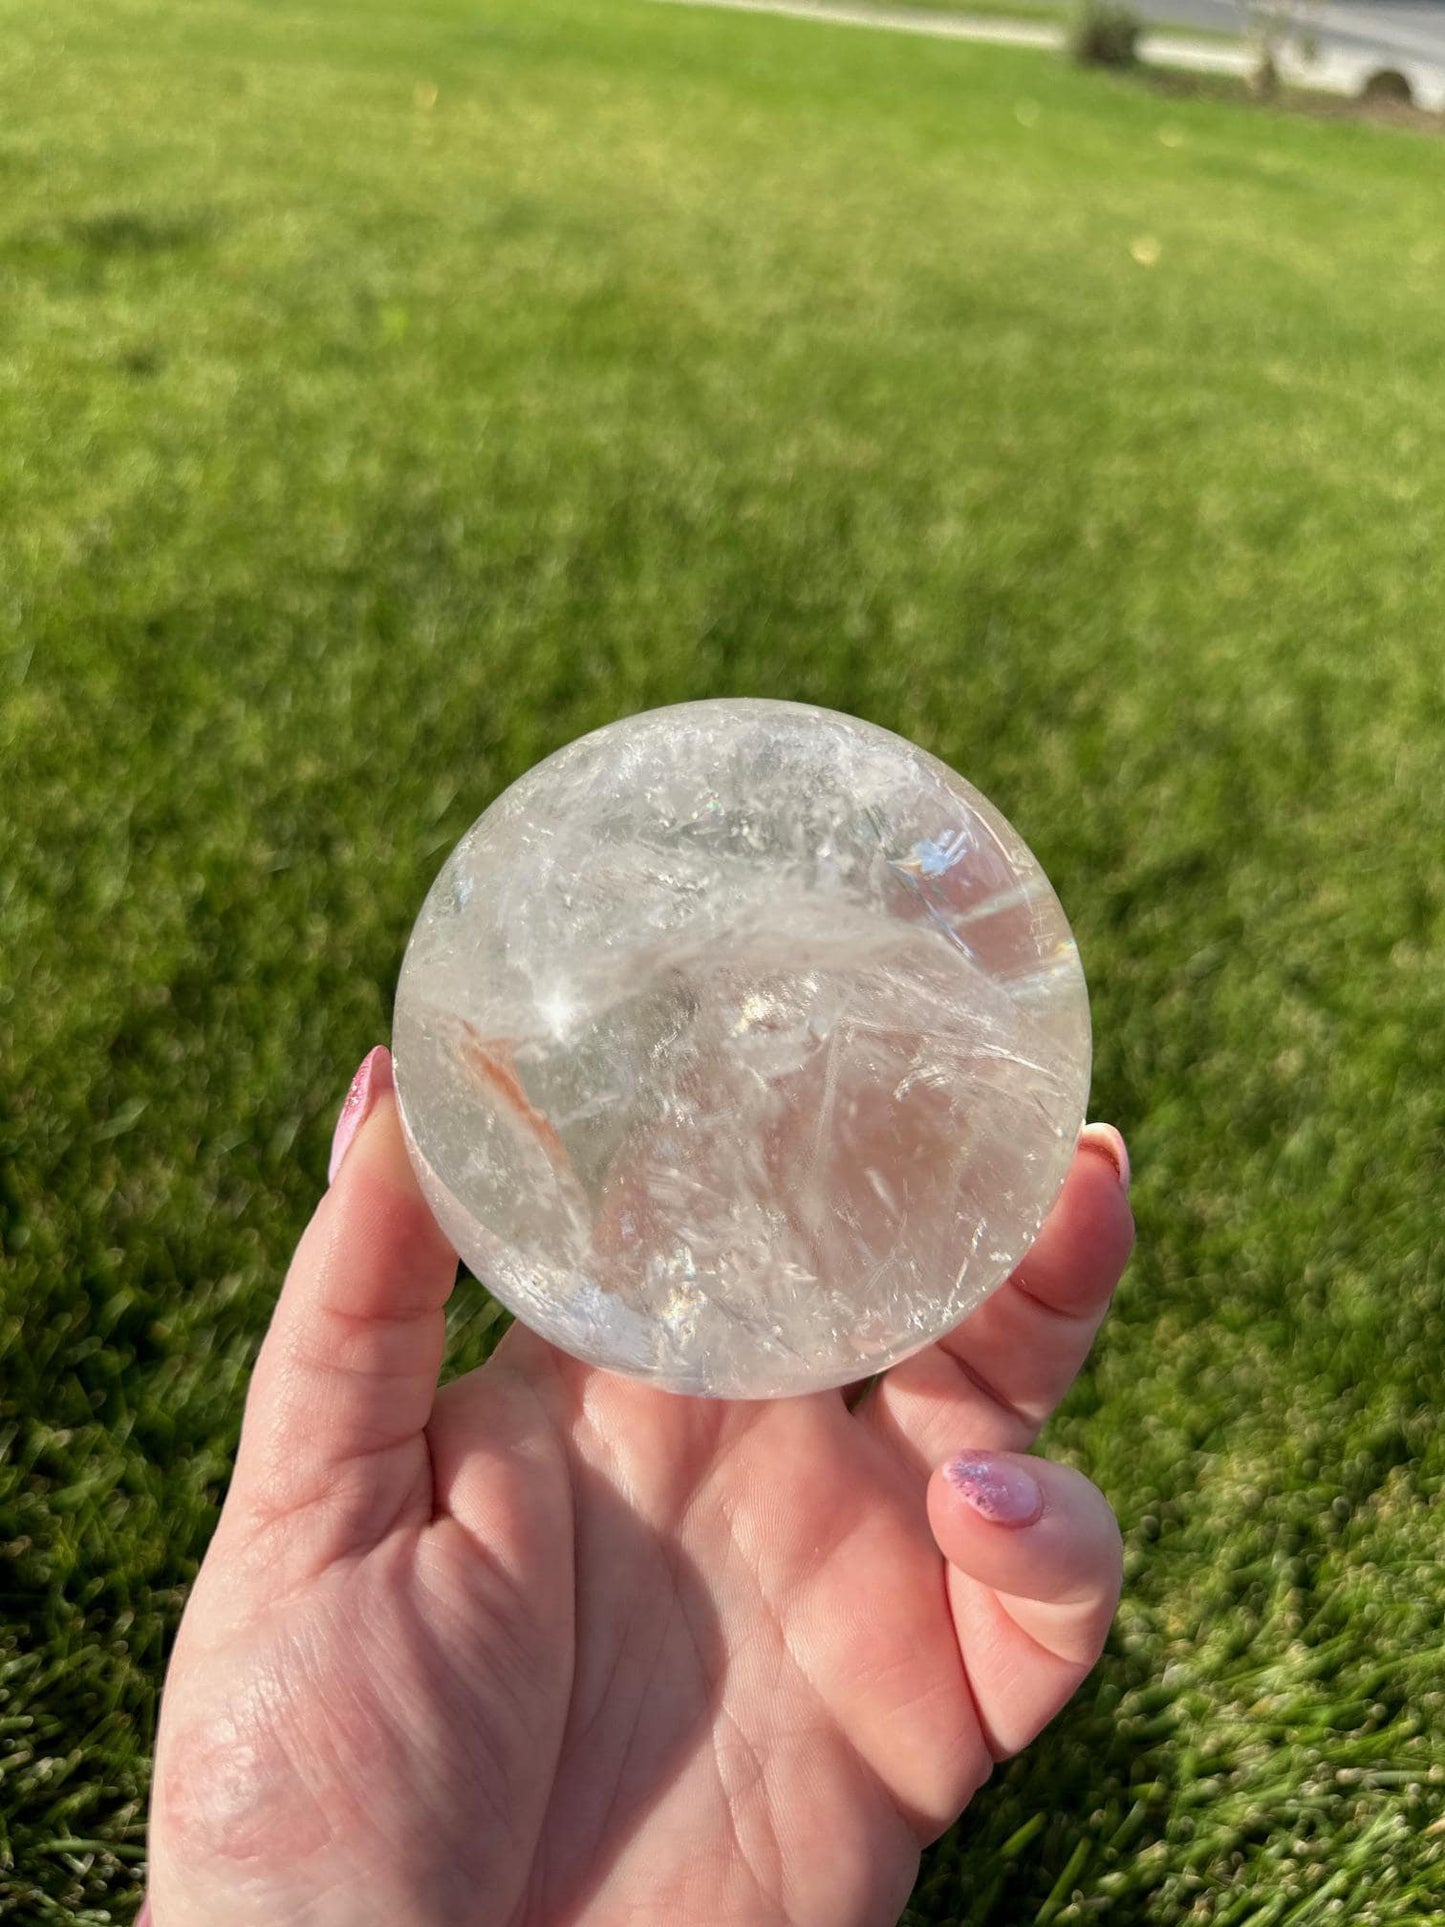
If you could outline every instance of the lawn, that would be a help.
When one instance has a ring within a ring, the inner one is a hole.
[[[1392,130],[1173,99],[1039,55],[618,0],[0,1],[0,1572],[0,1917],[24,1924],[128,1921],[141,1884],[148,1753],[163,1654],[222,1492],[248,1368],[289,1249],[319,1189],[334,1112],[360,1055],[382,1036],[408,925],[447,847],[505,782],[586,727],[645,706],[721,692],[791,696],[858,712],[926,743],[1004,806],[1045,863],[1075,921],[1095,1000],[1096,1111],[1130,1134],[1142,1242],[1095,1360],[1048,1437],[1109,1493],[1127,1535],[1127,1590],[1106,1660],[1071,1708],[926,1859],[910,1923],[1418,1924],[1445,1906],[1445,1451],[1435,1419],[1445,1368],[1445,915],[1445,145]],[[479,1358],[496,1323],[475,1287],[459,1297],[454,1362]]]

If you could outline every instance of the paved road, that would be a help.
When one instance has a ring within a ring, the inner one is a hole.
[[[1323,5],[1299,4],[1296,12],[1306,30],[1314,32],[1322,45],[1378,56],[1382,65],[1404,65],[1414,60],[1445,68],[1445,0],[1351,0],[1347,5],[1325,0]],[[1244,14],[1236,0],[1138,0],[1139,11],[1150,20],[1238,34]]]
[[[1314,0],[1298,0],[1293,10],[1299,33],[1280,66],[1290,81],[1348,95],[1359,93],[1374,75],[1388,69],[1406,76],[1417,104],[1445,112],[1445,0]],[[1191,26],[1238,33],[1245,15],[1237,0],[1134,0],[1146,18],[1186,29]]]
[[[1316,46],[1284,45],[1277,53],[1279,71],[1289,84],[1346,96],[1358,95],[1372,77],[1387,68],[1404,73],[1417,104],[1445,114],[1445,0],[1358,0],[1352,6],[1317,5],[1307,15]],[[841,25],[1041,48],[1062,46],[1065,34],[1059,24],[1038,19],[1013,21],[910,9],[904,0],[894,7],[871,0],[680,0],[680,4],[786,15]],[[1134,0],[1158,29],[1145,34],[1139,50],[1145,61],[1197,70],[1248,75],[1258,58],[1241,40],[1189,39],[1189,24],[1238,35],[1242,19],[1234,0]]]

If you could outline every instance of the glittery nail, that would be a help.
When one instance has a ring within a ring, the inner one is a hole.
[[[338,1118],[332,1143],[327,1184],[334,1183],[349,1148],[377,1100],[393,1087],[392,1064],[390,1053],[385,1046],[377,1046],[368,1054],[355,1074]]]
[[[993,1524],[1011,1527],[1031,1525],[1040,1517],[1045,1503],[1042,1488],[1033,1475],[1012,1460],[987,1455],[965,1454],[949,1462],[944,1469],[948,1482],[979,1515]]]

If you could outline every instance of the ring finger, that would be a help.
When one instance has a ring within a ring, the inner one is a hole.
[[[1018,1452],[1026,1450],[1069,1387],[1087,1356],[1133,1245],[1133,1220],[1128,1201],[1129,1165],[1123,1138],[1110,1125],[1087,1126],[1059,1199],[1026,1256],[1007,1283],[941,1341],[884,1373],[857,1409],[858,1419],[874,1428],[909,1464],[925,1474],[960,1447]]]

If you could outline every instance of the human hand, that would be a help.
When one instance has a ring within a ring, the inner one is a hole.
[[[163,1697],[151,1826],[153,1927],[561,1927],[561,1923],[835,1927],[897,1919],[925,1844],[948,1827],[998,1761],[1032,1740],[1096,1661],[1118,1598],[1121,1548],[1108,1504],[1079,1473],[1023,1455],[1085,1358],[1133,1241],[1123,1140],[1107,1126],[1088,1127],[1059,1203],[1015,1277],[945,1340],[888,1371],[852,1409],[838,1391],[763,1403],[675,1397],[579,1363],[514,1325],[485,1366],[437,1391],[455,1260],[413,1182],[382,1050],[363,1065],[337,1134],[342,1163],[298,1249],[257,1364],[229,1497],[183,1618]]]

